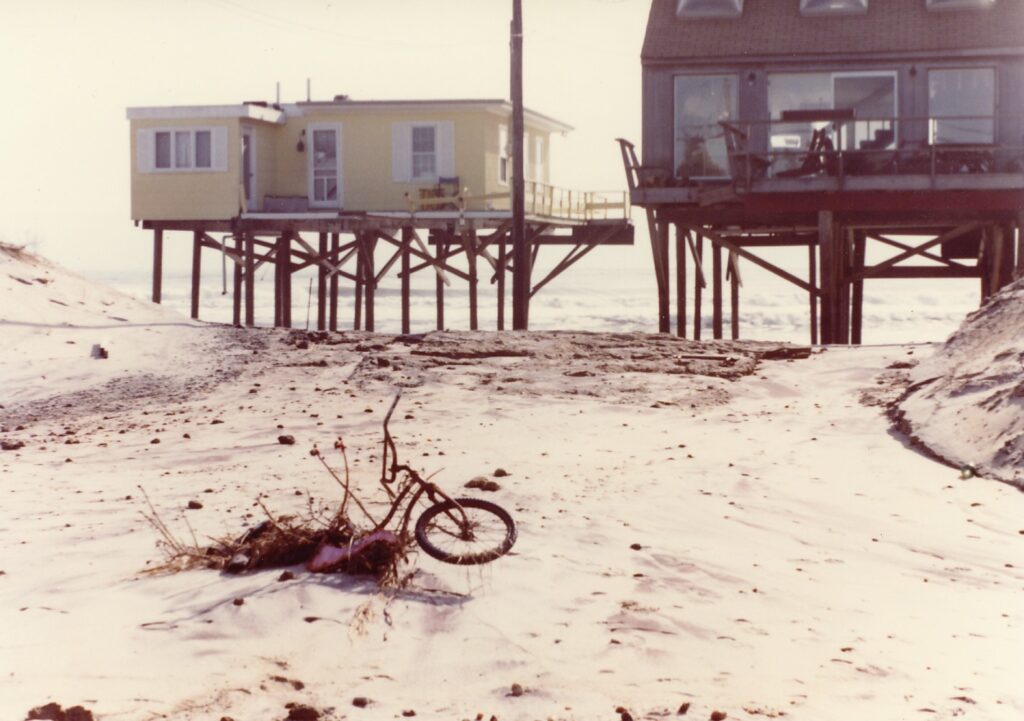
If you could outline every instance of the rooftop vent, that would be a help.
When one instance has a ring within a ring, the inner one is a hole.
[[[351,99],[348,94],[338,94],[334,96],[334,102],[345,102]]]
[[[739,17],[742,13],[744,0],[677,0],[676,17]]]
[[[948,10],[988,8],[994,6],[996,0],[926,0],[926,7],[930,10]]]
[[[868,0],[801,0],[801,13],[811,15],[840,14],[846,14],[865,13],[868,9]]]

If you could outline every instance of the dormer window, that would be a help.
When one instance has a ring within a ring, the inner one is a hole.
[[[678,0],[676,12],[677,17],[739,17],[742,13],[744,0]]]
[[[809,15],[844,14],[866,13],[868,9],[868,0],[801,0],[801,13]]]
[[[979,9],[988,8],[994,6],[996,0],[926,0],[926,5],[929,10],[948,10],[971,9]]]

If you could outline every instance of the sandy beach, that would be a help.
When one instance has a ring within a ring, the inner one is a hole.
[[[626,719],[691,718],[892,719],[1018,719],[1024,716],[1023,496],[1013,485],[962,474],[919,451],[892,428],[884,406],[904,392],[919,360],[933,356],[932,345],[817,348],[805,359],[769,359],[767,343],[693,343],[640,334],[433,333],[414,337],[344,333],[322,336],[201,324],[104,289],[31,257],[2,255],[2,314],[0,451],[0,628],[0,717],[17,721],[47,702],[85,706],[99,721],[163,719],[265,721],[292,718],[357,719]],[[383,593],[372,580],[293,567],[231,576],[206,570],[146,574],[163,559],[141,487],[164,522],[183,538],[234,537],[265,518],[258,501],[277,514],[302,513],[312,504],[338,502],[339,488],[308,450],[345,438],[355,487],[377,513],[385,501],[378,485],[382,417],[399,387],[404,394],[392,427],[403,456],[452,494],[486,497],[512,512],[520,535],[510,554],[482,567],[451,567],[419,553],[409,557],[407,588]],[[500,483],[491,494],[462,488],[479,475]],[[92,345],[103,346],[109,358],[91,358]]]

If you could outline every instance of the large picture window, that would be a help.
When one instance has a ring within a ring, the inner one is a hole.
[[[729,176],[728,153],[722,129],[717,123],[731,120],[736,117],[737,97],[737,80],[735,75],[675,76],[675,139],[674,160],[676,176],[684,178],[717,178]]]
[[[930,141],[935,144],[992,144],[995,140],[995,70],[991,68],[971,68],[967,69],[934,69],[929,71],[929,93]]]

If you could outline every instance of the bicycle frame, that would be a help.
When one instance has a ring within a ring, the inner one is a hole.
[[[400,533],[404,535],[410,521],[413,510],[422,496],[426,494],[431,503],[436,503],[440,500],[451,502],[459,509],[458,503],[430,481],[423,479],[417,471],[406,464],[398,463],[397,449],[389,430],[390,419],[401,397],[399,390],[390,407],[383,424],[384,432],[382,459],[382,472],[380,481],[392,502],[392,506],[383,520],[375,527],[375,531],[381,530],[391,522],[407,498],[408,500],[401,518]],[[397,481],[400,474],[405,474],[406,483],[401,483],[397,494],[392,491],[390,485]],[[463,512],[461,520],[446,511],[445,513],[455,522],[461,525],[467,524],[467,520]],[[390,467],[388,464],[389,452],[391,459]]]

